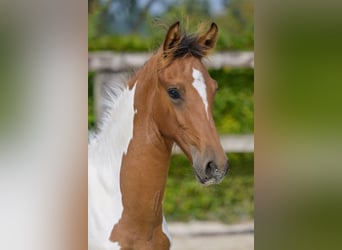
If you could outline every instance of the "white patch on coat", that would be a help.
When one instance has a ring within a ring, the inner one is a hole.
[[[121,163],[123,155],[127,153],[128,146],[133,136],[133,132],[134,116],[136,112],[134,108],[135,85],[130,91],[127,87],[122,89],[122,93],[116,97],[112,108],[108,113],[102,126],[101,131],[90,143],[88,147],[88,250],[111,250],[120,249],[119,244],[111,242],[109,238],[114,225],[118,222],[121,217],[123,209],[122,200],[122,196],[120,188],[120,175]]]
[[[165,217],[163,216],[162,226],[162,230],[165,235],[166,235],[169,240],[170,244],[170,248],[172,244],[172,240],[171,235],[169,232],[166,221]]]
[[[209,119],[208,110],[208,104],[207,97],[206,86],[205,81],[201,72],[194,68],[193,67],[193,71],[192,75],[194,80],[192,84],[193,86],[197,91],[201,98],[204,105],[207,116],[208,120]]]

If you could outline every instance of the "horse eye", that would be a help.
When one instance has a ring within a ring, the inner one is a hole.
[[[181,97],[180,93],[179,93],[178,89],[174,88],[170,88],[169,90],[168,88],[168,94],[171,98],[177,100],[175,99],[180,99]]]

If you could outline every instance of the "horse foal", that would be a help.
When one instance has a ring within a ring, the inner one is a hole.
[[[170,249],[170,240],[162,210],[162,204],[172,148],[175,142],[182,150],[192,163],[195,175],[200,183],[207,185],[220,182],[228,172],[228,160],[219,140],[213,119],[212,110],[214,95],[217,89],[217,83],[209,75],[202,61],[216,43],[218,29],[216,24],[212,23],[208,31],[202,36],[185,34],[181,30],[178,21],[169,28],[162,45],[128,83],[121,87],[112,102],[112,106],[98,134],[89,145],[88,174],[89,182],[88,227],[89,249],[156,250]]]

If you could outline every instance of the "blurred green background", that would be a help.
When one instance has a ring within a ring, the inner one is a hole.
[[[123,52],[154,51],[162,42],[166,31],[166,27],[177,20],[181,20],[182,26],[190,33],[196,31],[199,23],[207,24],[213,21],[218,24],[220,31],[215,52],[224,51],[251,51],[254,47],[254,2],[249,0],[226,0],[218,1],[190,0],[186,1],[168,0],[161,1],[145,0],[112,1],[88,0],[88,46],[89,54],[93,51],[118,51]],[[254,153],[236,153],[232,154],[228,153],[231,168],[229,174],[220,185],[205,187],[201,186],[196,180],[189,162],[183,155],[176,155],[172,157],[164,201],[164,210],[166,218],[170,221],[213,220],[231,223],[254,219]],[[245,69],[224,68],[217,70],[209,70],[210,75],[219,83],[219,90],[215,98],[214,107],[214,117],[217,128],[220,134],[252,134],[254,130],[254,69]],[[88,72],[88,128],[93,130],[95,123],[93,96],[94,72]]]

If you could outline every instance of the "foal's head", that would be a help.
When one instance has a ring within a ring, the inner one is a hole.
[[[192,162],[197,179],[203,184],[210,184],[220,182],[226,174],[228,170],[228,160],[219,140],[213,119],[212,109],[214,96],[218,86],[215,80],[211,78],[201,60],[215,45],[217,37],[218,28],[216,24],[212,23],[210,29],[202,36],[191,35],[191,36],[182,33],[179,26],[179,21],[170,27],[164,41],[163,45],[160,49],[160,59],[158,63],[158,93],[156,97],[159,101],[155,108],[156,114],[155,119],[162,135],[167,138],[176,142]]]

